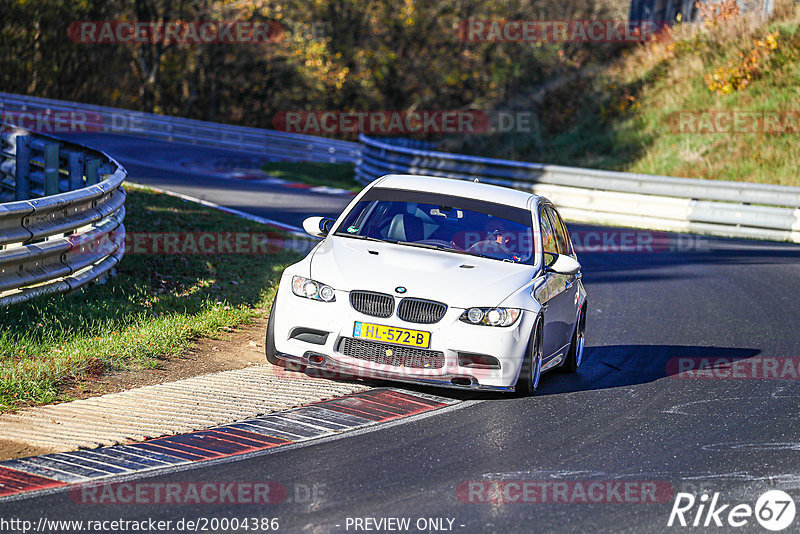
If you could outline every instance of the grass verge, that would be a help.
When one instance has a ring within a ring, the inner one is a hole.
[[[797,82],[800,78],[800,6],[789,0],[776,0],[773,17],[769,20],[739,14],[735,0],[722,0],[706,4],[717,10],[696,24],[680,24],[664,31],[659,40],[631,47],[594,75],[574,81],[546,95],[540,107],[541,137],[521,134],[508,139],[490,136],[479,145],[481,155],[555,164],[650,174],[800,186],[796,163],[800,157],[800,94]],[[714,117],[740,117],[717,127]],[[777,124],[762,118],[759,124],[747,116],[769,115]],[[688,128],[681,128],[681,117],[689,117]],[[463,147],[457,144],[446,149],[459,153]]]
[[[335,187],[351,191],[360,191],[363,187],[354,180],[354,165],[348,163],[340,164],[309,162],[271,162],[261,167],[265,172],[274,177],[315,186],[324,186]]]
[[[551,137],[547,158],[550,162],[642,173],[799,186],[795,163],[800,155],[798,116],[800,102],[796,82],[800,73],[800,9],[779,4],[773,20],[762,22],[741,15],[722,20],[711,20],[696,27],[677,26],[666,42],[651,44],[633,49],[584,90],[587,98],[563,124],[568,125]],[[773,128],[748,120],[748,115],[765,114],[792,119]],[[733,117],[737,115],[743,120],[727,124],[713,122],[716,116]],[[681,117],[688,117],[683,129]]]
[[[284,267],[299,258],[296,253],[281,251],[274,254],[228,254],[206,255],[128,253],[117,268],[118,275],[102,285],[94,285],[77,294],[55,296],[0,310],[0,411],[63,400],[61,389],[75,381],[122,369],[157,367],[162,359],[179,354],[197,337],[212,336],[223,328],[243,323],[262,313],[274,294],[275,286]],[[272,227],[243,220],[228,214],[141,188],[128,187],[126,229],[129,235],[139,232],[255,232],[284,236]]]

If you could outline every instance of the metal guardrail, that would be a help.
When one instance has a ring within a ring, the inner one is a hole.
[[[125,190],[121,187],[127,173],[120,164],[104,154],[86,147],[5,125],[0,125],[0,263],[0,307],[26,301],[37,296],[75,290],[91,282],[103,280],[120,261],[124,253]]]
[[[75,131],[100,132],[123,134],[172,142],[177,142],[222,148],[269,156],[277,160],[290,161],[309,161],[335,163],[356,163],[360,156],[360,147],[358,143],[271,130],[236,126],[93,105],[12,94],[0,92],[0,117],[6,112],[23,121],[40,122],[45,128],[58,121],[70,123]],[[56,119],[57,112],[63,114]],[[27,128],[27,123],[19,125]],[[53,121],[45,120],[49,116]]]
[[[356,143],[276,131],[240,127],[63,101],[0,93],[0,113],[31,113],[50,118],[57,113],[76,113],[89,130],[122,133],[148,138],[190,143],[242,151],[289,161],[356,162],[356,178],[363,183],[388,173],[424,174],[479,181],[527,190],[547,197],[558,204],[563,215],[572,221],[734,237],[743,237],[800,242],[800,188],[772,185],[645,175],[530,163],[437,152],[422,143],[398,140],[380,141],[362,135]],[[50,183],[37,170],[31,174],[31,187],[54,187],[51,173]],[[0,197],[4,189],[0,182]]]
[[[800,188],[774,185],[683,178],[626,173],[521,162],[422,150],[382,142],[362,135],[362,158],[356,167],[356,177],[362,184],[388,173],[421,174],[485,182],[529,191],[547,197],[557,204],[563,216],[573,221],[733,237],[741,237],[800,242]]]

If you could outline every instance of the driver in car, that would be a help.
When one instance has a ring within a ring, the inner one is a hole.
[[[515,261],[519,261],[519,257],[515,251],[516,240],[513,232],[507,230],[502,221],[494,217],[490,217],[485,226],[486,237],[482,240],[469,247],[467,251],[488,255],[495,257],[504,257]]]

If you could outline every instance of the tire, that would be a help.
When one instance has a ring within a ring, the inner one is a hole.
[[[274,330],[275,304],[277,300],[277,293],[271,307],[266,334],[265,349],[266,360],[273,365],[282,365],[282,361],[278,358],[274,340]]]
[[[524,396],[529,396],[534,394],[539,385],[543,360],[542,349],[542,341],[541,320],[538,318],[531,336],[521,370],[515,388],[518,393]]]
[[[295,363],[286,361],[278,358],[277,351],[274,340],[274,332],[275,326],[274,321],[277,297],[277,293],[271,307],[266,334],[265,347],[265,352],[266,360],[271,364],[283,367],[289,370],[297,371],[301,372],[305,370],[305,366]]]
[[[559,370],[565,373],[572,373],[576,372],[582,363],[585,344],[586,307],[586,303],[584,303],[574,331],[569,350],[566,358]]]

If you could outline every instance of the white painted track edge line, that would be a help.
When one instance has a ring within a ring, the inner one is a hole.
[[[277,227],[290,232],[309,241],[316,241],[306,234],[303,229],[295,226],[286,224],[279,221],[250,214],[246,212],[220,205],[210,201],[191,196],[148,185],[126,180],[126,184],[133,185],[137,187],[148,189],[163,194],[196,203],[234,215],[238,216],[242,218],[263,224]]]

